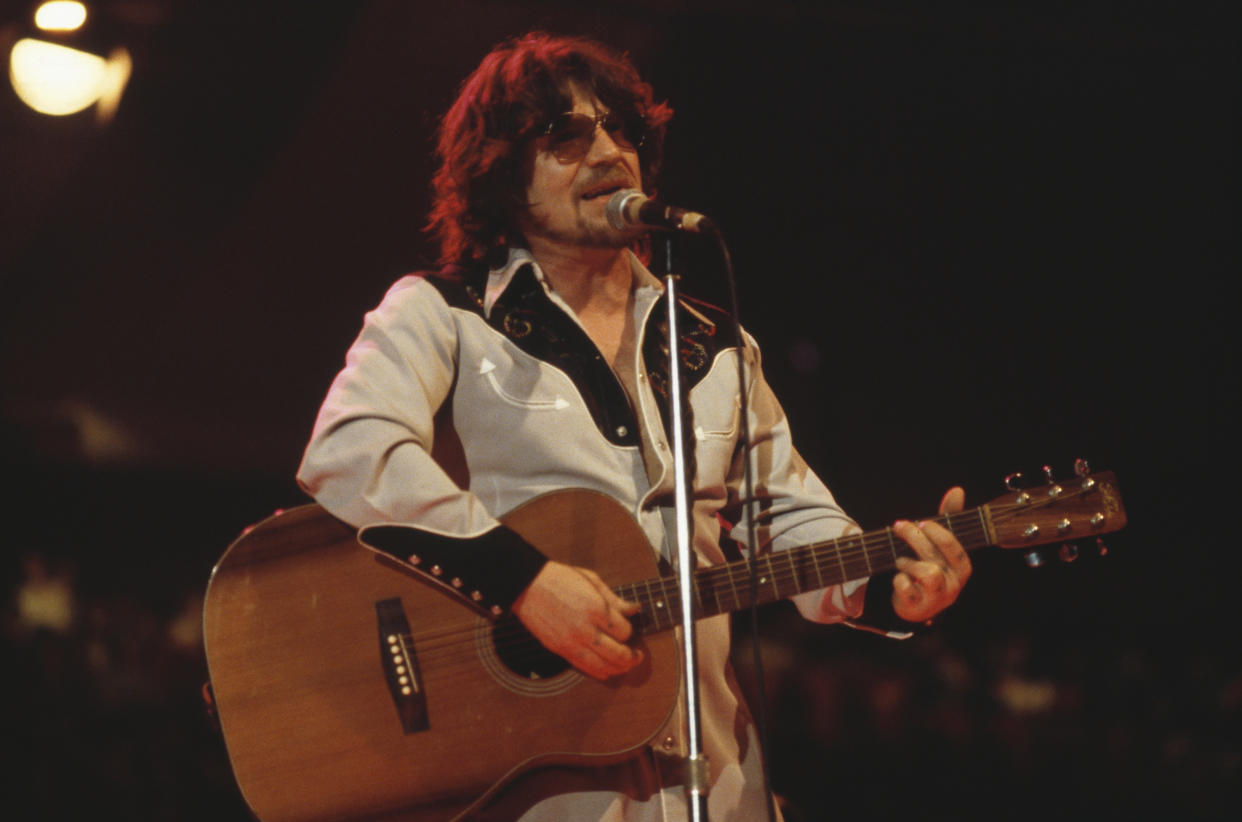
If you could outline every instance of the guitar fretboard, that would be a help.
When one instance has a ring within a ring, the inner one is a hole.
[[[762,555],[755,563],[756,582],[752,590],[750,564],[744,560],[697,570],[693,576],[692,588],[696,616],[700,618],[736,611],[754,604],[759,605],[894,569],[900,556],[915,557],[914,551],[888,528],[847,536]],[[632,618],[636,628],[645,633],[665,631],[681,623],[681,598],[677,577],[661,577],[620,586],[615,589],[621,597],[641,604],[640,613]],[[992,544],[989,525],[989,506],[984,505],[957,513],[935,517],[934,521],[951,531],[966,549],[974,549]]]

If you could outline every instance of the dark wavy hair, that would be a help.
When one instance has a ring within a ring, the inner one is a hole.
[[[497,45],[462,84],[461,91],[441,122],[437,149],[440,165],[432,181],[433,202],[426,231],[439,238],[441,264],[463,266],[482,261],[494,266],[503,262],[510,245],[524,243],[516,219],[527,207],[525,195],[530,173],[526,146],[553,117],[572,108],[572,87],[594,95],[605,107],[628,116],[641,116],[649,133],[638,152],[644,187],[651,194],[661,158],[665,128],[673,112],[665,102],[655,103],[650,85],[642,81],[629,59],[592,40],[533,32]]]

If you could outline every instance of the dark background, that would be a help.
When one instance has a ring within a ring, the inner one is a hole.
[[[797,820],[932,815],[1077,818],[1155,811],[1211,820],[1235,813],[1242,776],[1242,671],[1237,638],[1238,541],[1225,524],[1237,507],[1238,21],[1234,3],[970,3],[636,0],[626,3],[517,2],[261,4],[155,0],[101,4],[92,26],[133,53],[134,74],[114,122],[39,116],[0,89],[0,435],[7,470],[4,637],[10,665],[3,735],[17,756],[7,803],[55,820],[103,810],[124,819],[245,819],[223,747],[198,705],[206,670],[198,640],[200,599],[213,563],[244,526],[304,498],[291,480],[320,400],[362,318],[394,278],[434,259],[423,233],[435,121],[491,44],[532,28],[596,36],[626,51],[676,112],[667,145],[664,197],[712,215],[725,229],[738,274],[743,321],[756,337],[803,454],[868,528],[931,512],[943,488],[961,483],[976,503],[1000,494],[1006,473],[1069,475],[1075,457],[1118,474],[1130,521],[1103,556],[1028,570],[1015,552],[979,553],[972,583],[952,611],[908,643],[802,624],[781,607],[762,614],[774,784]],[[75,619],[59,629],[33,627],[18,606],[20,593],[44,578],[71,588]],[[725,293],[713,249],[680,243],[687,289],[720,301]],[[12,42],[30,7],[0,1],[1,41]],[[753,690],[749,650],[740,642],[738,665]]]

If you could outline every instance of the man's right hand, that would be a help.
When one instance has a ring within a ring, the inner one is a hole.
[[[549,561],[514,603],[512,611],[545,647],[563,657],[580,670],[596,679],[603,680],[627,672],[642,660],[641,652],[624,644],[632,635],[633,629],[627,617],[637,613],[640,605],[619,598],[592,570]]]

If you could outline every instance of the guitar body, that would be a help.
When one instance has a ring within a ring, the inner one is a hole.
[[[571,669],[538,679],[518,674],[501,662],[492,639],[493,624],[452,594],[401,569],[356,540],[355,531],[313,504],[276,514],[248,531],[228,549],[214,570],[205,598],[204,641],[214,699],[230,759],[243,796],[261,822],[324,822],[357,819],[398,822],[446,822],[457,819],[523,770],[549,763],[599,764],[619,760],[654,736],[669,718],[680,686],[679,651],[672,631],[641,638],[645,662],[624,677],[601,684]],[[612,586],[656,576],[654,554],[633,519],[614,500],[590,491],[564,491],[536,499],[505,517],[503,521],[554,560],[592,568]],[[398,613],[409,626],[402,640],[415,673],[409,695],[400,697],[387,659],[394,631],[376,613]]]

